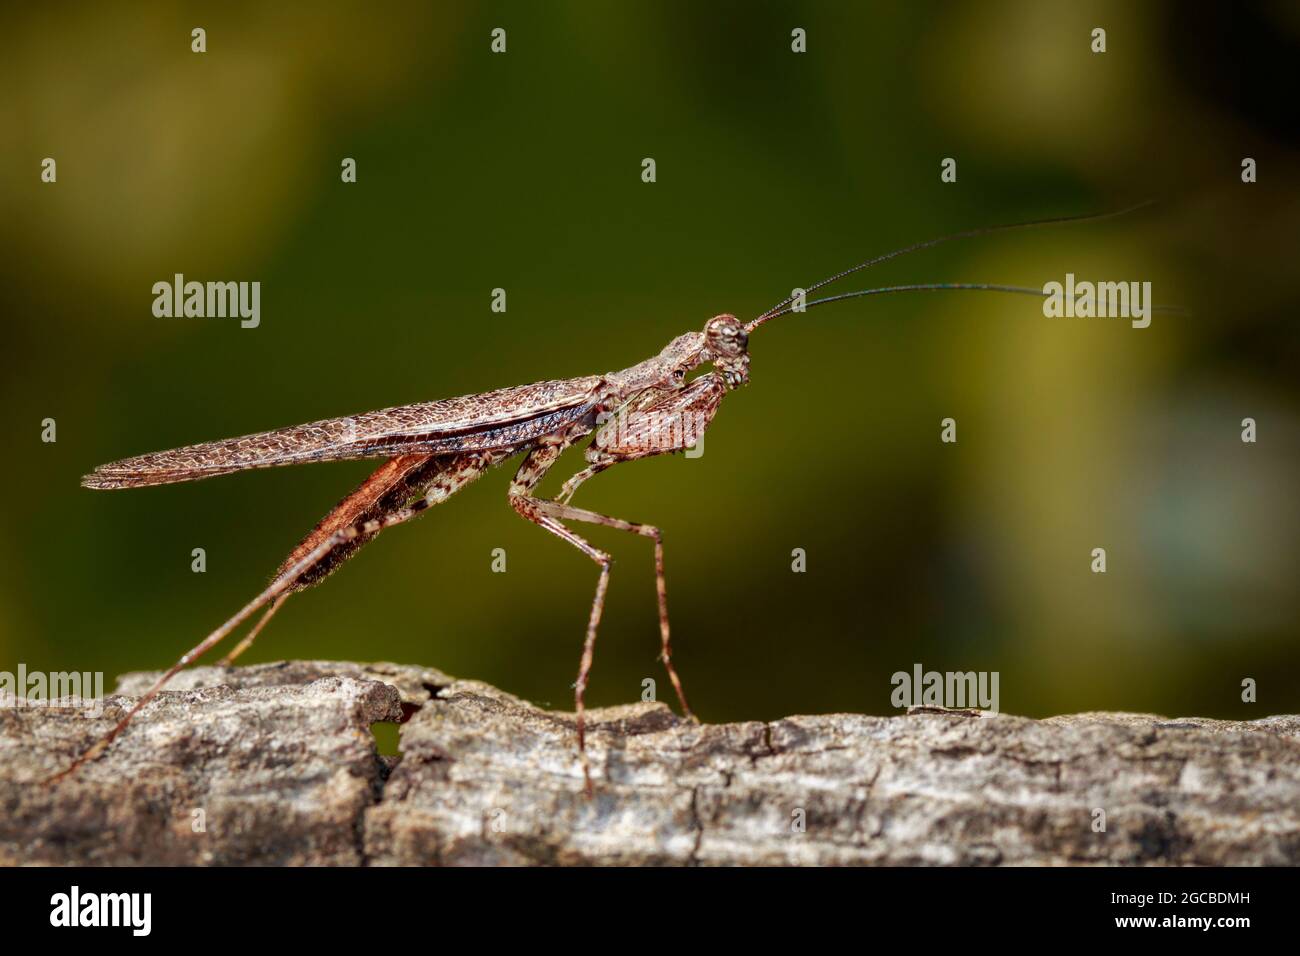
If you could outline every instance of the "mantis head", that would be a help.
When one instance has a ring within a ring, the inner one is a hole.
[[[735,389],[748,382],[748,333],[743,323],[731,314],[722,314],[709,319],[702,332],[690,332],[677,336],[656,356],[624,370],[607,374],[606,380],[618,393],[627,394],[650,388],[683,388],[690,373],[703,365],[712,364],[721,375],[727,390]]]
[[[743,324],[733,314],[723,314],[711,318],[705,325],[703,334],[704,340],[699,362],[711,362],[722,375],[728,389],[733,390],[748,382],[748,369],[750,361],[748,353],[748,334]]]

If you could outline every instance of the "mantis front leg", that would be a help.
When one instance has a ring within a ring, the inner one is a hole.
[[[582,483],[617,463],[690,448],[698,443],[717,411],[727,387],[721,373],[713,372],[697,379],[682,389],[662,393],[616,416],[598,431],[587,453],[589,465],[565,482],[556,501],[538,501],[541,512],[552,517],[596,524],[652,538],[655,543],[655,566],[661,640],[661,657],[685,716],[695,720],[686,698],[683,685],[671,661],[671,632],[667,607],[663,536],[658,527],[616,518],[570,505],[570,499]]]
[[[573,506],[568,501],[581,483],[616,463],[687,448],[696,443],[712,419],[727,389],[719,373],[701,377],[684,388],[659,393],[619,415],[600,429],[587,453],[589,465],[569,479],[555,500],[538,498],[532,493],[569,443],[569,439],[538,445],[525,458],[510,489],[511,504],[520,515],[575,546],[601,567],[575,688],[575,710],[580,754],[588,793],[592,789],[585,747],[585,691],[594,653],[594,644],[607,592],[611,557],[570,530],[563,521],[579,521],[604,526],[650,538],[655,541],[655,565],[661,639],[661,657],[685,716],[694,720],[681,680],[671,661],[671,633],[667,608],[662,531],[658,527],[613,517]]]

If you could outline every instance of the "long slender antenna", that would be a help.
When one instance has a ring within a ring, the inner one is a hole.
[[[805,304],[804,309],[853,298],[894,293],[925,291],[983,291],[1030,295],[1040,298],[1046,297],[1050,294],[1038,288],[988,283],[918,283],[875,288],[838,294],[821,298]],[[1186,314],[1186,310],[1178,306],[1153,306],[1154,312]],[[767,314],[765,318],[772,318],[796,311],[792,305],[788,305],[779,311]]]
[[[1122,216],[1153,204],[1154,200],[1149,200],[1117,211],[1051,218],[977,228],[915,243],[900,249],[871,258],[816,283],[804,290],[805,295],[849,275],[885,261],[913,252],[933,247],[950,241],[1006,231],[1069,223],[1096,221]],[[746,331],[751,332],[770,319],[790,311],[786,308],[796,297],[790,296],[746,324]],[[901,286],[897,291],[906,291]]]

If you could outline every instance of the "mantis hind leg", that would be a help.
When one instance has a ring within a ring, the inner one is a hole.
[[[335,543],[300,570],[294,566],[335,534],[367,518],[377,517],[384,510],[383,505],[403,488],[409,488],[411,479],[433,460],[427,456],[412,455],[388,459],[358,487],[327,513],[289,555],[277,570],[273,584],[287,577],[287,588],[275,598],[263,615],[238,645],[220,661],[222,666],[231,666],[237,658],[250,648],[258,635],[291,594],[320,582],[374,536],[360,533],[348,541]]]
[[[288,556],[277,571],[276,580],[288,576],[288,589],[275,600],[246,636],[220,663],[228,666],[249,649],[260,632],[292,593],[319,584],[374,537],[380,528],[408,520],[431,506],[442,502],[477,478],[508,452],[485,452],[455,456],[439,457],[411,455],[389,459],[329,512]],[[357,534],[338,541],[303,568],[295,570],[295,564],[331,537],[355,527],[359,529]]]
[[[100,756],[125,729],[137,713],[151,702],[176,673],[202,656],[262,608],[271,605],[237,652],[243,649],[293,591],[309,586],[308,575],[324,566],[326,575],[338,562],[326,564],[339,554],[345,557],[386,528],[408,521],[478,477],[490,466],[509,454],[505,451],[478,453],[438,460],[416,455],[389,460],[352,494],[339,503],[290,556],[270,584],[250,602],[186,653],[156,680],[113,727],[63,769],[46,780],[51,784],[72,774],[78,767]],[[408,504],[410,497],[419,488],[424,496]],[[410,484],[418,476],[418,485]]]
[[[220,666],[232,666],[235,660],[251,646],[259,633],[287,599],[291,591],[278,595],[246,636],[220,662]]]

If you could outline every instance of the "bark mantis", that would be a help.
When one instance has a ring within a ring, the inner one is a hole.
[[[1058,218],[979,228],[917,243],[864,261],[811,286],[745,323],[727,313],[709,318],[701,331],[680,334],[654,356],[617,372],[512,387],[451,399],[397,407],[133,457],[99,466],[81,480],[88,489],[120,489],[196,480],[244,470],[311,462],[380,458],[384,463],[316,525],[282,563],[268,586],[167,670],[109,731],[50,780],[61,779],[87,761],[97,758],[179,670],[201,657],[260,611],[261,617],[222,662],[228,665],[244,652],[290,595],[320,582],[383,530],[411,520],[510,458],[523,456],[508,490],[508,503],[520,516],[571,545],[599,567],[575,688],[576,736],[586,792],[593,792],[586,750],[585,694],[610,576],[611,557],[572,530],[570,523],[593,523],[653,540],[662,660],[684,714],[692,718],[683,685],[672,663],[662,535],[658,527],[597,513],[570,503],[580,485],[613,465],[692,447],[710,425],[724,397],[749,381],[749,336],[773,318],[851,298],[917,291],[985,291],[1044,296],[1042,289],[983,283],[921,283],[880,287],[807,300],[814,291],[873,265],[946,242],[998,232],[1120,216],[1134,208],[1117,212]],[[555,498],[538,497],[536,489],[563,452],[588,436],[594,436],[585,453],[586,466],[566,480]]]

